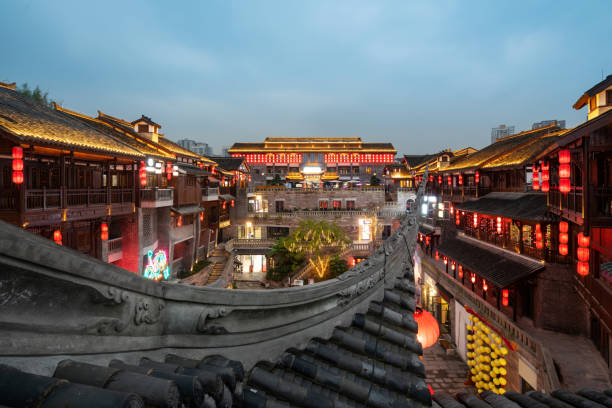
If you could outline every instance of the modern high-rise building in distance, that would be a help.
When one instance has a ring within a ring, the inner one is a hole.
[[[207,143],[199,142],[189,139],[182,139],[177,142],[180,146],[197,154],[205,156],[209,156],[213,154],[212,149]]]
[[[505,124],[501,124],[496,128],[492,128],[491,135],[491,143],[494,143],[497,139],[514,134],[515,132],[515,126],[506,126]]]
[[[543,120],[545,121],[536,122],[532,124],[532,129],[536,129],[544,127],[551,125],[556,124],[559,128],[564,129],[566,128],[566,121],[564,120]]]

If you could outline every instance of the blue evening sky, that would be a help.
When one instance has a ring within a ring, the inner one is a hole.
[[[585,120],[586,111],[575,112],[571,106],[581,93],[612,72],[612,1],[469,1],[306,1],[279,0],[273,1],[86,1],[0,0],[3,19],[0,28],[0,81],[37,84],[67,108],[95,116],[96,109],[131,121],[144,113],[163,126],[162,130],[170,139],[191,138],[210,143],[216,150],[237,141],[261,141],[267,136],[360,136],[366,141],[392,141],[400,154],[428,153],[445,148],[482,147],[489,143],[491,128],[502,123],[515,125],[518,131],[528,129],[535,120],[566,119],[571,127]]]

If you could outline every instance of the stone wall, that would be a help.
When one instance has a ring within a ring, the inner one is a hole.
[[[310,210],[319,209],[319,200],[328,200],[328,209],[331,210],[333,200],[341,200],[341,209],[346,209],[346,200],[355,200],[355,209],[375,209],[384,205],[385,201],[385,193],[383,188],[364,188],[362,189],[340,190],[324,190],[316,189],[308,190],[286,189],[262,190],[255,193],[249,193],[249,196],[261,196],[263,200],[268,200],[268,213],[272,214],[276,213],[275,201],[284,201],[284,211],[295,209],[301,210],[308,209]]]

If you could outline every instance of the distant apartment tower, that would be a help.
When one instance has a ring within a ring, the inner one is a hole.
[[[180,146],[184,148],[200,155],[207,156],[212,155],[212,149],[207,143],[199,142],[189,139],[182,139],[177,142]]]
[[[222,156],[226,157],[230,157],[229,148],[230,150],[231,146],[223,146],[222,149]]]
[[[501,124],[496,128],[492,128],[491,135],[491,143],[494,143],[497,139],[514,134],[515,132],[515,126],[506,126],[505,124]]]
[[[559,128],[564,129],[566,128],[566,121],[564,120],[546,120],[542,121],[533,123],[532,128],[532,130],[544,127],[551,125],[556,124]]]

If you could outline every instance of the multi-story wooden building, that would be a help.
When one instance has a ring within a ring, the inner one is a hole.
[[[269,137],[262,143],[236,143],[228,150],[232,157],[244,157],[251,169],[252,182],[256,185],[269,184],[278,178],[284,183],[291,183],[295,185],[346,184],[355,184],[364,185],[369,184],[372,176],[382,178],[385,165],[394,163],[396,151],[391,143],[365,143],[358,137],[322,138],[299,138]]]

